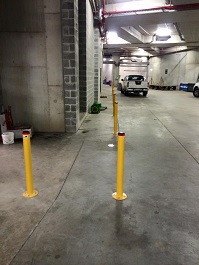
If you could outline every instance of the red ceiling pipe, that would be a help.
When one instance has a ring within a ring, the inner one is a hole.
[[[193,4],[187,4],[181,5],[161,6],[152,8],[136,10],[117,11],[111,11],[107,12],[104,10],[103,9],[103,14],[107,16],[110,15],[118,14],[129,13],[143,12],[152,11],[156,11],[160,10],[165,11],[163,10],[174,11],[183,11],[199,9],[199,4],[197,3]],[[103,1],[104,3],[104,0]]]

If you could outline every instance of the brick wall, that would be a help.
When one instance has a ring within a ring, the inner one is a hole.
[[[86,14],[86,30],[87,28],[86,35],[86,44],[87,66],[87,108],[88,110],[93,103],[94,101],[94,30],[93,19],[93,15],[89,1],[90,0],[86,0],[86,9],[87,7]]]
[[[79,77],[80,83],[79,81],[80,91],[80,113],[87,112],[94,101],[94,35],[93,18],[93,14],[90,5],[89,0],[83,0],[79,2],[79,44],[80,42],[79,51]]]
[[[100,82],[101,80],[100,75],[100,71],[99,71],[101,67],[100,68],[101,55],[100,57],[101,49],[101,43],[99,35],[99,29],[97,28],[95,28],[94,33],[94,101],[99,101],[100,95]]]
[[[79,1],[78,5],[79,9],[79,44],[80,42],[79,51],[79,91],[80,103],[79,101],[80,107],[80,113],[82,114],[87,112],[87,81],[86,74],[87,76],[86,65],[86,0],[81,0],[83,1]]]
[[[78,0],[61,0],[62,22],[62,41],[63,63],[64,86],[65,100],[65,124],[66,132],[76,132],[79,126],[79,47],[78,24]]]
[[[62,40],[63,62],[64,87],[65,95],[65,124],[66,132],[75,132],[79,127],[83,118],[90,108],[94,101],[94,88],[95,90],[95,97],[98,101],[99,73],[99,33],[95,35],[94,32],[93,14],[89,0],[74,1],[70,0],[61,0],[62,20]],[[94,51],[94,43],[96,47]]]

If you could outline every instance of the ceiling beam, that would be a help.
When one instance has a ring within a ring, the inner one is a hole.
[[[155,13],[146,14],[132,15],[126,15],[121,17],[115,16],[106,18],[106,29],[109,31],[113,31],[111,30],[117,31],[118,27],[128,27],[129,25],[138,26],[151,25],[155,24],[172,23],[181,23],[179,22],[186,23],[198,23],[199,21],[199,10],[192,10],[190,11],[171,12]]]
[[[136,37],[137,36],[131,34],[124,29],[123,28],[119,28],[117,31],[117,33],[118,37],[119,37],[129,42],[130,43],[142,43],[142,41]]]
[[[158,47],[166,48],[180,46],[184,46],[195,47],[199,47],[199,42],[189,42],[187,43],[155,43],[150,43],[150,47],[155,47],[160,48]],[[131,44],[104,44],[104,46],[102,47],[109,49],[114,49],[124,48],[129,49],[134,47],[147,48],[149,47],[149,44],[139,43],[133,43]]]

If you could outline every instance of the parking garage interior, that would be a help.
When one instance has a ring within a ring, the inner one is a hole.
[[[0,103],[1,107],[0,178],[0,265],[72,265],[83,264],[98,265],[126,264],[147,265],[198,265],[199,255],[198,217],[199,213],[199,185],[198,104],[197,83],[199,79],[199,36],[198,32],[199,12],[199,5],[198,1],[132,0],[33,0],[0,0]],[[148,93],[145,97],[140,93],[125,94],[120,92],[125,76],[137,74],[143,76],[148,85]],[[119,135],[125,135],[124,146],[124,173],[123,191],[128,197],[124,200],[114,199],[112,195],[117,189]],[[28,198],[23,196],[27,191],[26,156],[25,151],[26,141],[23,134],[29,132],[33,183],[38,195]],[[115,123],[113,93],[118,105],[117,127]],[[12,141],[6,142],[8,136],[13,135]]]

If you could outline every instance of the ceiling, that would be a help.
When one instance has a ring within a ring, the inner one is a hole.
[[[104,57],[110,57],[114,55],[122,56],[126,57],[134,55],[139,56],[160,56],[166,54],[174,53],[187,50],[199,49],[199,2],[192,0],[187,1],[183,0],[130,0],[104,0],[104,9],[103,13],[105,20],[105,28],[107,32],[115,32],[121,38],[127,42],[126,44],[115,43],[112,37],[107,38],[108,34],[106,35],[104,47]],[[171,31],[169,39],[164,41],[157,39],[157,35],[156,31],[160,28],[166,28]]]

